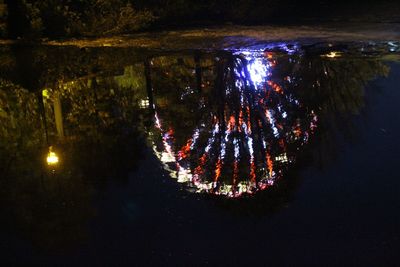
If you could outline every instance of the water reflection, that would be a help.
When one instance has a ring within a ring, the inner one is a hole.
[[[152,62],[155,105],[154,120],[156,131],[151,132],[155,152],[164,166],[177,181],[186,184],[197,192],[204,192],[235,197],[256,192],[267,188],[284,176],[288,168],[295,162],[301,151],[312,138],[318,127],[322,128],[315,143],[320,141],[320,147],[313,150],[323,156],[331,155],[333,151],[327,151],[325,145],[330,143],[330,136],[347,122],[352,115],[360,112],[364,104],[364,92],[366,84],[375,77],[387,75],[390,69],[380,61],[361,54],[343,57],[347,50],[338,51],[338,47],[331,46],[306,49],[293,46],[281,46],[274,49],[255,51],[242,51],[221,53],[203,56],[201,94],[196,89],[194,76],[195,69],[191,57],[171,58],[168,65],[165,58],[155,58]]]
[[[206,192],[236,197],[265,189],[274,184],[276,180],[283,176],[288,166],[295,161],[299,149],[306,143],[317,127],[317,115],[313,110],[309,110],[299,101],[298,96],[286,83],[292,83],[294,77],[286,76],[283,82],[276,79],[273,74],[278,65],[277,60],[272,52],[256,53],[242,52],[238,54],[223,54],[216,58],[213,85],[205,94],[196,94],[189,87],[185,88],[180,97],[182,100],[190,93],[195,104],[186,108],[198,114],[190,134],[183,140],[176,140],[176,132],[182,132],[169,122],[170,118],[164,119],[165,109],[156,107],[155,124],[161,138],[156,143],[155,151],[170,173],[180,182],[196,188],[196,192]]]
[[[105,68],[93,54],[81,67],[76,67],[76,61],[82,61],[87,55],[74,49],[65,49],[69,55],[76,54],[70,61],[62,52],[43,49],[28,49],[32,57],[27,57],[25,63],[13,58],[12,50],[5,48],[7,52],[1,55],[9,58],[2,67],[0,82],[0,181],[1,188],[0,207],[3,215],[1,224],[13,229],[36,245],[50,249],[64,247],[84,242],[88,237],[88,222],[96,215],[97,211],[93,204],[96,195],[110,181],[126,183],[129,171],[134,170],[138,165],[144,146],[138,124],[137,103],[142,94],[138,90],[142,80],[132,76],[127,66],[128,77],[117,75],[124,72],[124,63],[117,68],[111,67],[112,63]],[[20,79],[18,64],[24,63],[25,79]],[[100,75],[96,69],[107,71],[107,75]],[[21,47],[20,54],[26,53]],[[29,82],[36,79],[34,83]]]
[[[53,165],[57,165],[59,162],[59,158],[55,152],[54,153],[53,148],[51,145],[49,148],[49,152],[46,159],[47,163],[49,166]]]
[[[351,116],[360,112],[365,105],[365,88],[375,77],[388,75],[389,69],[376,53],[372,55],[367,48],[324,45],[306,46],[280,44],[262,50],[214,51],[187,51],[176,53],[145,52],[128,49],[27,48],[2,47],[0,66],[0,176],[2,209],[7,210],[14,224],[23,229],[33,238],[49,244],[58,238],[61,243],[73,237],[82,238],[86,235],[82,226],[97,214],[92,204],[94,196],[110,181],[127,182],[129,173],[143,163],[143,151],[149,146],[171,176],[191,191],[234,197],[252,194],[268,188],[284,178],[309,150],[316,155],[311,162],[325,162],[335,151],[334,132],[351,133]],[[56,168],[49,168],[46,157],[50,156],[50,164],[57,161],[49,152],[55,152],[59,160]],[[69,220],[74,224],[63,224],[62,232],[54,226]]]

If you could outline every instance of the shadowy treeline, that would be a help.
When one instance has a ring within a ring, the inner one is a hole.
[[[380,1],[368,0],[340,0],[336,1],[320,0],[301,1],[289,0],[234,0],[230,1],[216,0],[206,0],[202,1],[192,0],[35,0],[0,0],[0,37],[33,39],[42,37],[57,38],[89,36],[105,36],[128,33],[145,30],[231,23],[244,24],[289,23],[348,20],[355,21],[395,21],[399,19],[400,3],[394,0],[384,0]]]

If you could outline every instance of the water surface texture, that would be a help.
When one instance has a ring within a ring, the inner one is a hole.
[[[399,44],[395,42],[315,43],[288,42],[259,44],[251,48],[218,50],[173,50],[169,51],[127,48],[82,48],[63,46],[0,46],[0,197],[2,253],[7,264],[38,263],[51,265],[90,264],[98,265],[123,264],[246,264],[250,263],[293,264],[394,264],[400,243],[399,223],[400,185],[397,175],[400,121],[397,106],[400,96]],[[261,262],[257,255],[265,257]]]

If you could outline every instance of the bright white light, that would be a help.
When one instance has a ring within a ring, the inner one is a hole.
[[[199,137],[200,133],[199,129],[196,129],[192,137],[192,141],[193,140],[190,146],[190,149],[193,150]]]
[[[399,47],[400,46],[395,43],[396,42],[389,41],[388,44],[390,48],[389,47],[390,52],[395,52]]]
[[[275,137],[279,137],[279,133],[277,127],[273,126],[272,129],[273,129],[273,133]]]
[[[178,181],[179,183],[183,183],[190,182],[192,179],[191,169],[187,168],[180,167],[178,171],[178,176],[177,174]]]
[[[253,139],[250,137],[249,136],[247,142],[249,150],[249,152],[252,160],[254,157],[253,143]]]
[[[162,161],[160,162],[167,163],[172,163],[176,161],[173,155],[168,151],[166,152],[162,152],[160,160]]]
[[[249,72],[251,81],[253,82],[256,87],[266,80],[266,78],[268,75],[268,65],[260,58],[256,58],[252,61],[250,61],[247,67]]]
[[[278,162],[287,163],[288,161],[287,154],[285,153],[281,154],[280,155],[275,157],[275,160]]]
[[[157,114],[156,112],[154,116],[155,118],[155,124],[158,129],[161,129],[161,124]]]
[[[236,160],[239,156],[239,144],[237,139],[235,137],[233,144],[234,142],[234,154]]]
[[[140,101],[139,107],[142,108],[147,108],[151,105],[150,104],[148,99],[144,99]]]

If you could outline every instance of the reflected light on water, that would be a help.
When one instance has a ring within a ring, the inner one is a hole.
[[[142,99],[141,101],[140,99],[139,107],[143,109],[148,108],[149,108],[150,104],[150,101],[147,99]]]
[[[265,62],[264,63],[262,58],[255,58],[254,60],[250,61],[247,67],[249,72],[251,81],[257,86],[264,82],[269,74],[268,70],[269,68],[269,64]]]
[[[48,165],[57,165],[59,162],[59,158],[55,152],[54,152],[52,147],[50,147],[49,150],[46,160]]]
[[[324,57],[331,58],[336,58],[341,56],[341,52],[333,51],[332,51],[329,53],[324,55]]]
[[[162,113],[162,106],[154,115],[154,122],[159,136],[153,140],[155,153],[171,176],[199,193],[207,193],[232,197],[237,197],[253,194],[258,191],[267,189],[283,176],[287,168],[295,162],[300,147],[307,143],[316,126],[317,116],[314,112],[304,109],[294,93],[287,88],[287,83],[291,84],[291,79],[272,79],[272,74],[278,63],[273,53],[246,52],[236,56],[233,61],[226,60],[224,64],[225,72],[220,74],[225,79],[222,87],[214,87],[214,91],[223,96],[216,102],[210,99],[202,107],[202,118],[183,140],[179,138],[190,129],[177,128],[170,123],[174,119],[166,116],[171,113]]]

